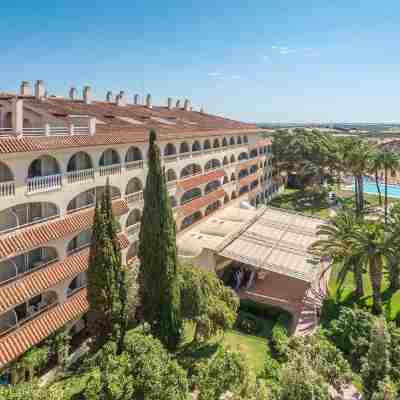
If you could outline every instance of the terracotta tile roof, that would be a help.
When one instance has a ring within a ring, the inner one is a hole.
[[[208,194],[208,195],[200,197],[189,202],[181,206],[181,210],[180,210],[183,215],[186,216],[190,215],[197,211],[201,208],[208,205],[213,203],[221,198],[225,197],[225,192],[222,188]]]
[[[186,191],[196,187],[205,183],[207,183],[218,179],[224,176],[224,172],[221,168],[220,170],[216,170],[203,175],[200,175],[185,179],[178,182],[178,187],[181,188]]]
[[[13,306],[18,304],[37,295],[63,281],[67,279],[71,279],[87,269],[89,258],[89,248],[83,250],[65,258],[64,260],[52,263],[43,268],[28,274],[0,288],[0,314],[4,313]],[[129,247],[129,241],[125,234],[119,234],[119,241],[122,249]]]
[[[55,306],[45,311],[37,317],[26,323],[20,328],[7,335],[0,339],[0,369],[17,358],[33,346],[39,343],[70,321],[76,320],[88,310],[88,303],[86,297],[86,289],[81,289],[67,300],[65,303]]]
[[[258,173],[253,173],[255,174],[248,175],[247,177],[243,178],[239,181],[239,187],[242,187],[248,185],[252,182],[258,178]]]
[[[20,253],[40,246],[52,240],[60,239],[69,234],[83,230],[89,227],[93,221],[94,209],[69,214],[63,218],[41,223],[10,234],[4,235],[0,237],[0,259],[13,256]],[[113,208],[115,215],[121,215],[128,212],[129,208],[125,200],[120,199],[113,202]]]
[[[80,101],[72,101],[64,99],[50,97],[44,100],[39,101],[33,98],[24,98],[24,106],[41,114],[45,120],[54,121],[60,126],[68,126],[72,121],[71,115],[86,117],[93,117],[102,122],[96,126],[96,132],[94,136],[87,135],[28,137],[24,136],[20,138],[12,137],[0,137],[0,153],[6,153],[36,151],[42,151],[60,148],[90,146],[124,144],[142,142],[147,142],[149,129],[154,128],[157,132],[160,140],[172,140],[197,137],[235,135],[261,131],[256,125],[236,121],[213,115],[180,109],[169,110],[165,107],[154,107],[149,109],[141,105],[129,105],[122,107],[110,103],[94,101],[89,106]],[[132,119],[138,123],[131,123]]]

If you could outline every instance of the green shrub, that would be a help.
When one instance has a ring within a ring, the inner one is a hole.
[[[243,312],[239,312],[236,322],[235,327],[239,330],[245,333],[250,334],[257,334],[261,332],[262,330],[262,326],[261,324],[256,317],[251,314]]]
[[[272,348],[277,358],[282,360],[286,358],[289,348],[288,324],[290,321],[286,314],[282,314],[278,319],[274,326],[272,330],[272,336],[271,340]]]

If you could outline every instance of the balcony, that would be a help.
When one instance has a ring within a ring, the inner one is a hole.
[[[121,165],[122,164],[111,164],[113,165],[100,166],[99,171],[101,177],[105,176],[116,175],[120,175],[122,170]]]
[[[192,156],[193,158],[201,156],[203,152],[202,150],[198,150],[196,151],[192,151]]]
[[[32,194],[51,191],[60,190],[62,187],[62,174],[53,174],[55,175],[40,176],[36,176],[31,178],[27,178],[26,183],[27,194]]]
[[[134,161],[126,162],[125,166],[126,170],[131,171],[129,170],[139,169],[143,169],[144,164],[143,161],[144,160],[136,160],[138,161]]]
[[[7,197],[14,196],[15,194],[15,182],[13,181],[6,181],[4,182],[0,182],[0,198],[3,197]]]
[[[71,171],[66,173],[67,182],[70,184],[84,182],[92,180],[96,179],[95,178],[95,172],[94,168],[87,168],[89,169],[84,169]]]
[[[186,152],[184,153],[180,153],[179,155],[179,159],[183,160],[184,159],[190,158],[191,157],[191,153],[190,152]]]
[[[126,201],[130,204],[143,202],[143,191],[139,191],[141,192],[137,192],[129,194],[126,195]]]
[[[171,155],[167,155],[163,157],[165,163],[169,163],[174,162],[178,160],[178,156],[177,154],[173,154]]]

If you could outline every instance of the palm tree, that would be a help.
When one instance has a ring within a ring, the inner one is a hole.
[[[382,161],[383,155],[382,151],[377,150],[372,154],[371,161],[371,168],[370,172],[374,174],[375,182],[379,198],[379,205],[382,206],[382,197],[381,190],[379,182],[379,178],[378,174],[379,172],[383,167]]]
[[[395,291],[400,289],[400,265],[398,259],[398,249],[400,249],[400,203],[396,203],[391,209],[389,214],[388,223],[385,229],[388,236],[388,246],[390,250],[389,257],[390,257],[388,267],[390,286],[390,290]]]
[[[385,225],[387,225],[388,215],[388,174],[389,170],[392,174],[395,171],[400,168],[400,160],[397,154],[392,151],[388,150],[382,152],[382,166],[384,169],[384,184],[385,192],[384,196],[385,200],[385,207],[384,205],[385,211]]]
[[[361,215],[364,207],[364,193],[363,180],[365,175],[370,169],[372,150],[370,143],[364,140],[357,138],[349,138],[343,147],[344,153],[343,159],[345,164],[346,170],[350,172],[355,178],[355,193],[356,211],[357,215]]]
[[[353,234],[359,227],[360,219],[352,212],[343,212],[332,218],[330,222],[320,226],[317,235],[324,237],[312,245],[311,250],[315,250],[319,255],[332,257],[333,261],[342,266],[338,278],[339,290],[344,282],[348,273],[353,271],[356,285],[355,295],[357,299],[361,298],[364,294],[363,279],[363,267],[358,258],[354,255],[353,246]]]
[[[381,290],[383,274],[383,268],[389,263],[390,253],[389,242],[382,223],[374,221],[364,221],[360,227],[361,228],[354,231],[352,237],[352,249],[354,252],[354,256],[358,258],[361,263],[368,269],[372,286],[373,296],[373,303],[372,310],[374,314],[379,315],[382,313],[382,309]]]

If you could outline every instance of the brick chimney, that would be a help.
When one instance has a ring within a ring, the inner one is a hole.
[[[73,100],[77,100],[77,89],[75,87],[71,87],[69,92],[69,96],[70,100],[75,101]]]
[[[140,103],[140,98],[139,94],[135,94],[134,97],[134,105],[139,105]]]
[[[179,98],[176,102],[176,108],[180,108],[180,101]]]
[[[22,81],[20,87],[20,95],[24,97],[28,97],[32,96],[32,89],[29,82],[27,81]]]
[[[36,99],[41,99],[45,97],[46,92],[45,85],[43,80],[37,80],[35,84],[35,95]]]
[[[83,100],[85,104],[91,104],[92,100],[91,86],[85,86],[83,89]]]
[[[152,108],[152,99],[151,94],[148,94],[146,97],[146,107],[151,108]]]
[[[116,102],[117,106],[121,106],[122,107],[126,106],[126,100],[125,93],[124,91],[120,91],[116,98]]]
[[[186,111],[190,111],[190,101],[187,99],[185,99],[184,106],[184,110]]]
[[[173,101],[171,97],[168,97],[167,103],[167,107],[170,111],[173,107]]]

